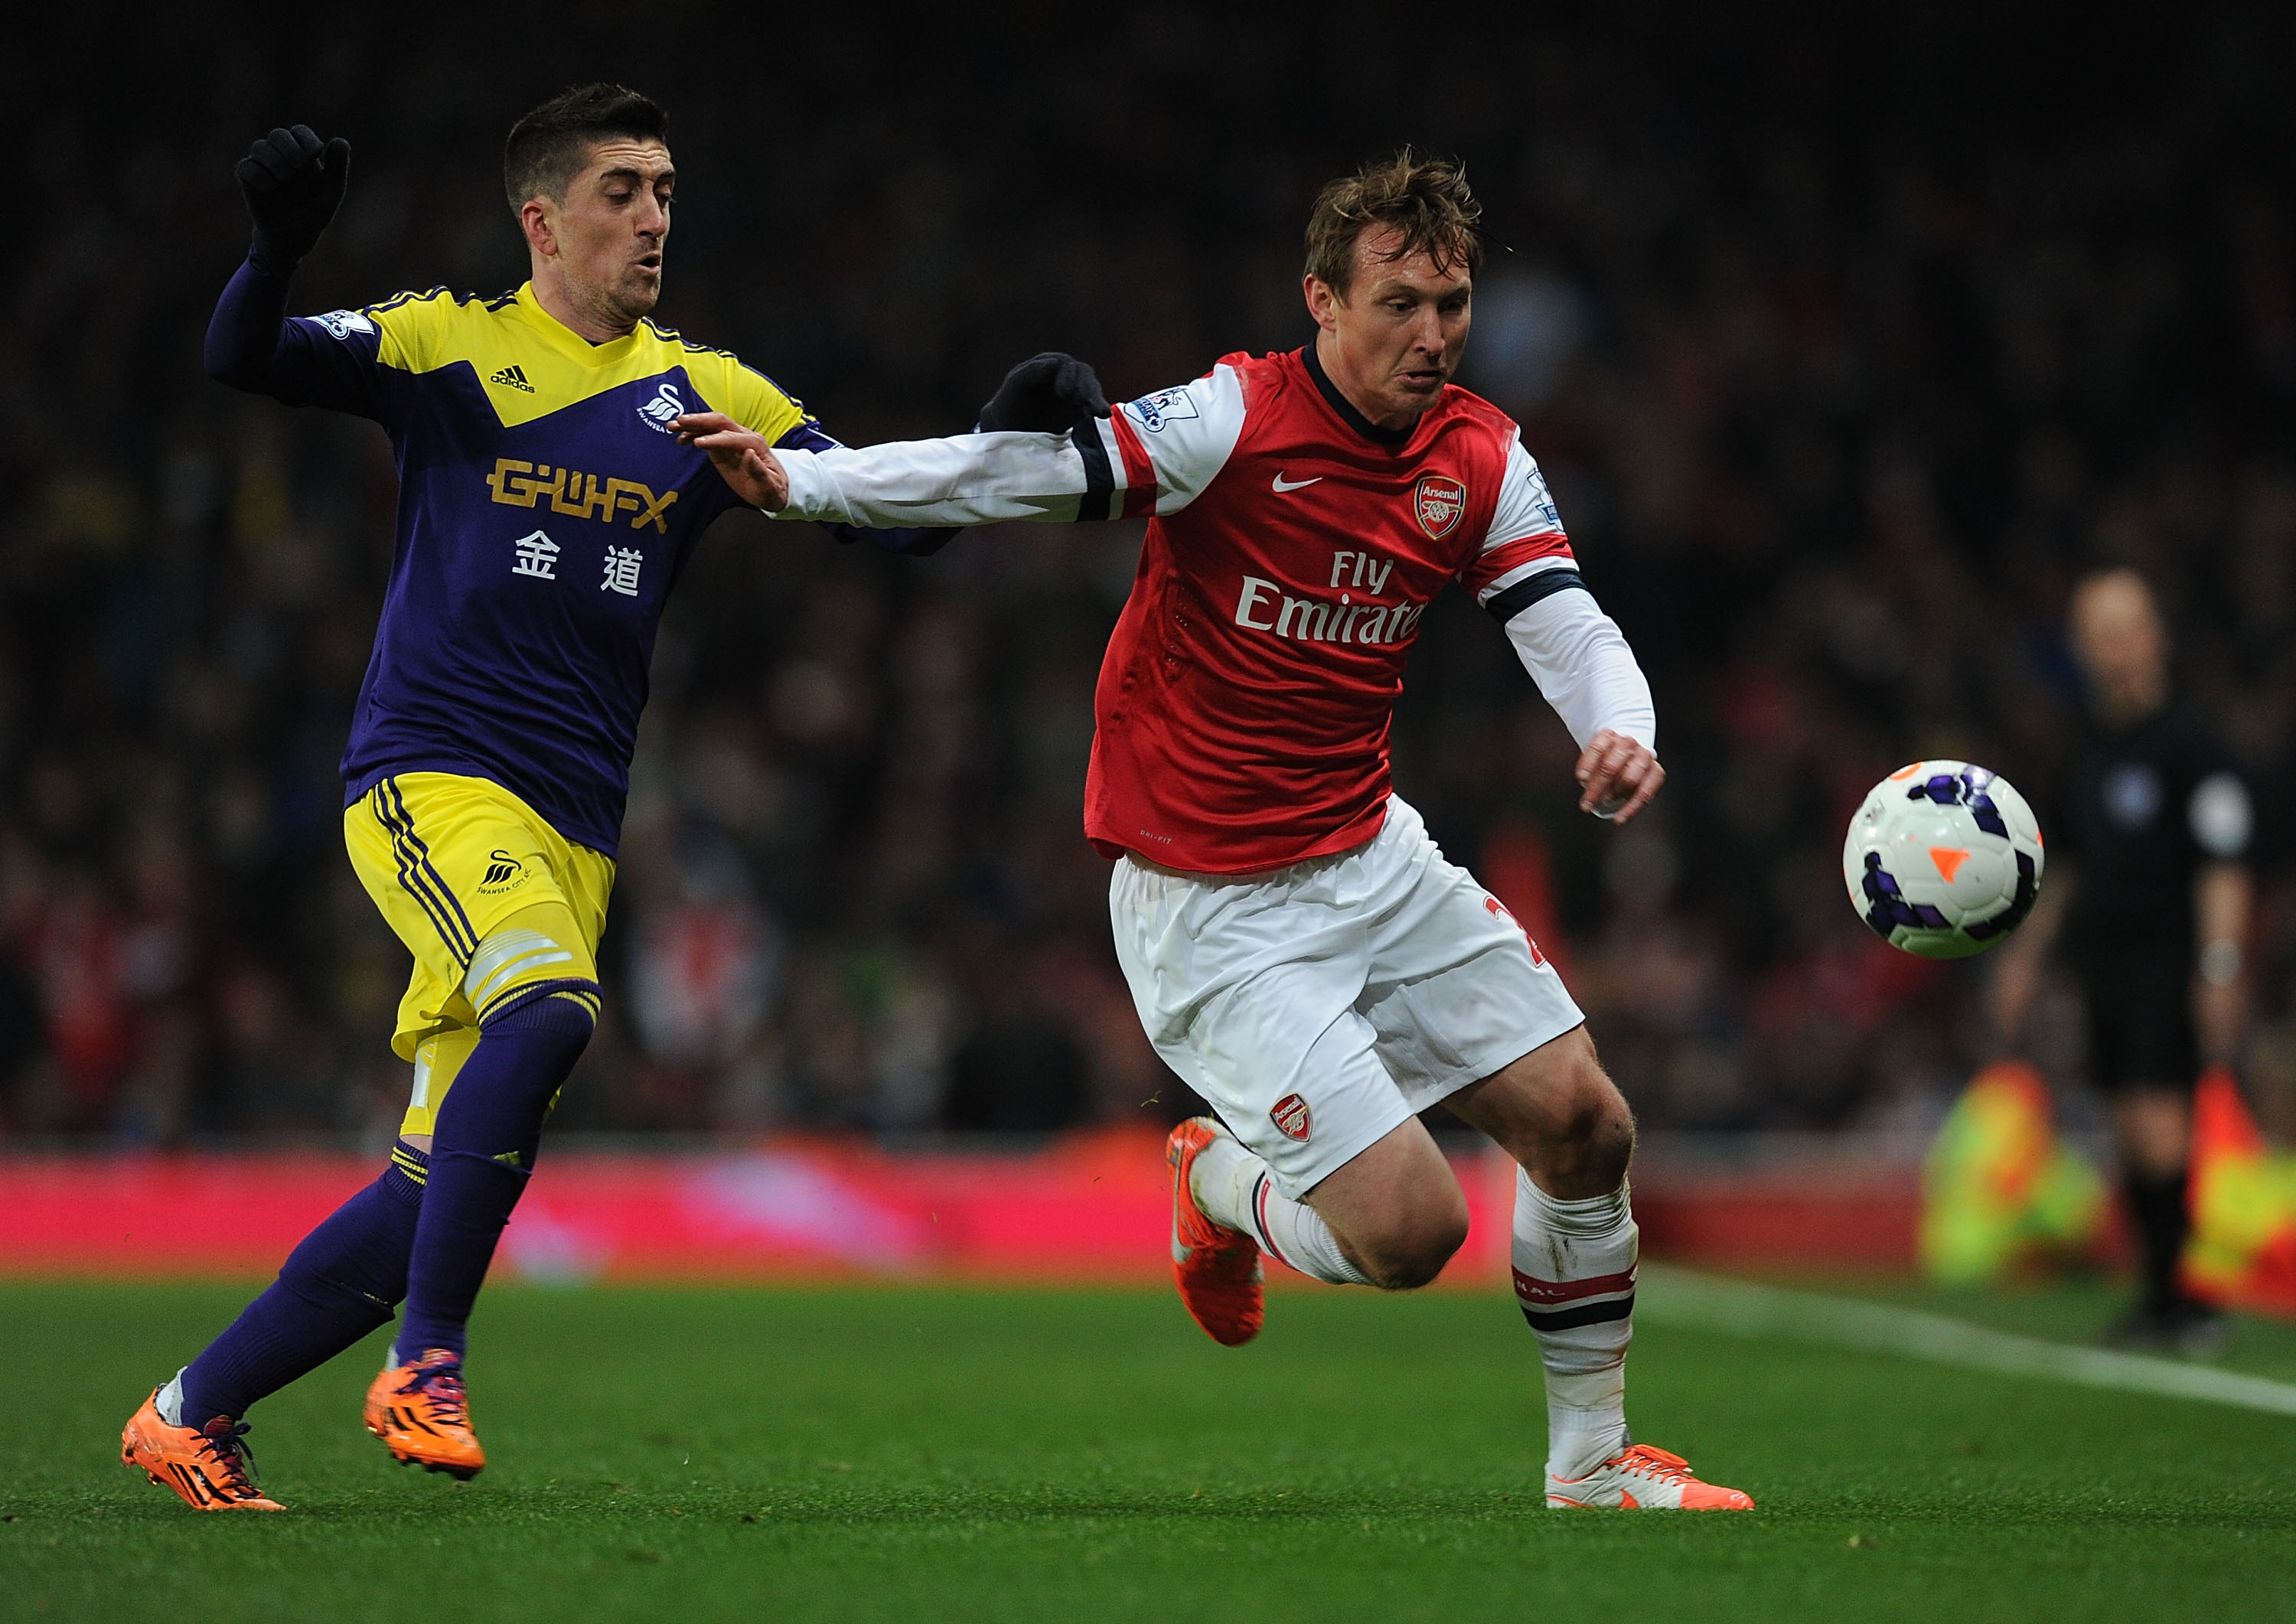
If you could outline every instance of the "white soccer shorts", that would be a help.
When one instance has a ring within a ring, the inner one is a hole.
[[[1416,810],[1392,796],[1382,832],[1359,847],[1267,873],[1237,877],[1181,874],[1128,857],[1115,864],[1110,902],[1116,949],[1144,1029],[1160,1054],[1272,1169],[1278,1189],[1295,1200],[1411,1116],[1581,1024],[1584,1018],[1556,973],[1506,910],[1434,844]]]

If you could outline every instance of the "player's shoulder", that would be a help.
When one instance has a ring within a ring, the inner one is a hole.
[[[439,285],[427,289],[404,291],[365,308],[364,313],[373,319],[405,328],[422,326],[449,326],[458,323],[480,323],[496,316],[516,302],[515,291],[487,297]]]
[[[1520,425],[1501,408],[1459,384],[1447,384],[1439,409],[1461,422],[1493,436],[1504,446],[1511,446],[1521,436]]]
[[[1298,352],[1273,352],[1256,356],[1244,350],[1222,355],[1203,374],[1187,383],[1152,393],[1126,405],[1123,410],[1149,432],[1159,432],[1176,422],[1191,421],[1201,435],[1231,447],[1276,415],[1301,387],[1313,391]]]
[[[746,366],[734,351],[700,342],[675,328],[663,325],[648,317],[640,319],[637,331],[643,341],[675,364],[684,365],[691,377],[725,379],[748,372],[762,380],[763,375]]]
[[[1299,350],[1268,352],[1256,356],[1242,350],[1222,356],[1206,377],[1218,378],[1224,370],[1234,381],[1246,409],[1257,413],[1301,389],[1313,390]]]
[[[1253,402],[1253,389],[1249,373],[1238,363],[1250,363],[1252,357],[1238,353],[1224,357],[1205,373],[1188,382],[1158,390],[1123,403],[1117,409],[1136,431],[1177,440],[1199,443],[1208,438],[1233,442],[1235,431]]]
[[[461,356],[496,325],[517,298],[514,292],[488,297],[436,286],[426,290],[403,291],[364,308],[360,313],[381,335],[381,357],[385,363],[425,372]]]
[[[645,317],[638,329],[657,353],[662,372],[681,366],[708,405],[775,439],[809,417],[800,399],[769,375],[742,360],[735,352],[699,341]]]

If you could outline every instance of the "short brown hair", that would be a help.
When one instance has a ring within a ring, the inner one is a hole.
[[[595,83],[570,87],[526,114],[512,126],[504,148],[504,185],[510,205],[515,213],[537,194],[562,203],[568,185],[584,166],[594,144],[615,135],[668,144],[668,113],[650,98],[618,85]]]
[[[1382,258],[1391,263],[1424,251],[1439,274],[1462,266],[1472,275],[1480,268],[1482,249],[1479,226],[1482,210],[1467,184],[1463,168],[1454,160],[1422,158],[1407,146],[1387,160],[1365,165],[1354,175],[1330,182],[1316,196],[1306,232],[1307,271],[1343,294],[1349,291],[1356,267],[1356,247],[1367,229],[1388,226],[1400,234],[1400,244]]]

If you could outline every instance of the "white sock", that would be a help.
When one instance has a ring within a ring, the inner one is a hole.
[[[153,1401],[155,1409],[160,1419],[170,1426],[183,1426],[182,1413],[184,1399],[182,1378],[187,1367],[184,1367],[160,1390]]]
[[[1367,1277],[1345,1257],[1326,1222],[1311,1208],[1280,1193],[1267,1163],[1225,1132],[1198,1153],[1193,1167],[1191,1188],[1199,1207],[1213,1221],[1253,1235],[1265,1251],[1298,1271],[1332,1284],[1369,1284]]]
[[[1550,1417],[1547,1472],[1561,1479],[1578,1479],[1624,1448],[1628,1440],[1624,1415],[1623,1364],[1630,1339],[1639,1234],[1632,1217],[1628,1185],[1605,1195],[1570,1202],[1551,1197],[1520,1169],[1512,1246],[1515,1290],[1539,1345]]]

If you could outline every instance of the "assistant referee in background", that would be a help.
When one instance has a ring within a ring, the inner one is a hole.
[[[1993,985],[1995,1019],[2005,1042],[2019,1041],[2046,955],[2061,942],[2087,1002],[2089,1075],[2108,1103],[2120,1152],[2126,1202],[2141,1251],[2142,1293],[2112,1332],[2121,1343],[2199,1355],[2223,1342],[2222,1317],[2181,1289],[2177,1270],[2188,1231],[2187,1184],[2194,1087],[2203,1069],[2234,1062],[2245,1011],[2244,954],[2254,892],[2247,862],[2253,821],[2249,793],[2221,746],[2170,695],[2169,637],[2144,578],[2125,568],[2087,576],[2072,594],[2069,635],[2088,690],[2088,726],[2048,833],[2049,877],[2030,921],[2003,949]]]

